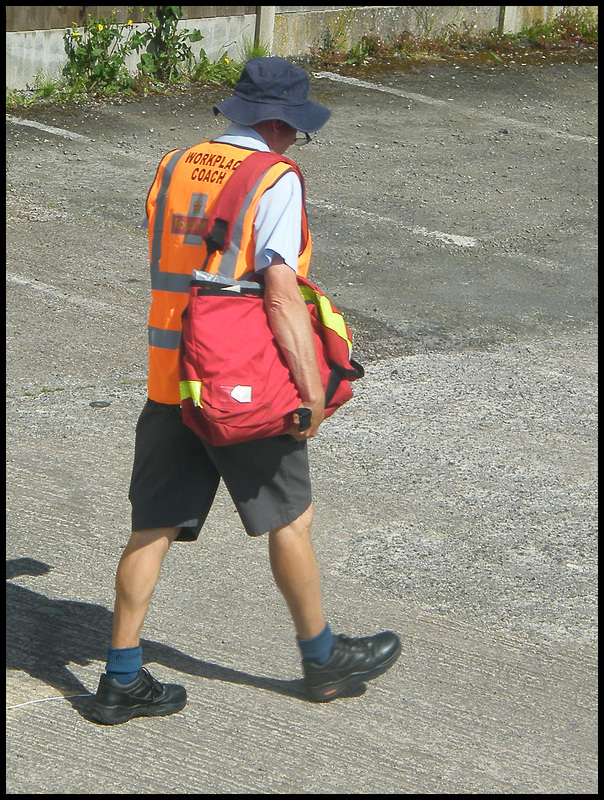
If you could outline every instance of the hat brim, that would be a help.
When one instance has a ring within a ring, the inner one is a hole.
[[[288,106],[281,104],[266,102],[250,101],[235,95],[213,106],[214,114],[221,113],[228,119],[239,124],[250,126],[266,120],[275,119],[283,120],[299,131],[309,133],[319,130],[327,121],[331,115],[331,111],[318,103],[309,100],[298,106]]]

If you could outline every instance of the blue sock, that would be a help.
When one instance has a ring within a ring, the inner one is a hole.
[[[128,683],[134,680],[142,667],[142,646],[127,648],[115,648],[109,647],[106,669],[107,677],[116,679],[122,683]]]
[[[315,637],[308,639],[301,639],[297,637],[297,642],[301,652],[304,661],[313,661],[322,664],[328,661],[332,653],[334,636],[326,623],[325,629]]]

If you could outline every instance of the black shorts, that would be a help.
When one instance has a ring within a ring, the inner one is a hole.
[[[135,453],[129,495],[132,508],[132,531],[164,527],[181,527],[177,540],[196,541],[213,502],[221,476],[230,493],[248,536],[256,536],[295,521],[311,504],[311,489],[306,442],[298,442],[290,436],[279,436],[232,445],[216,447],[201,439],[183,423],[179,406],[165,405],[148,400],[141,413],[136,428]]]

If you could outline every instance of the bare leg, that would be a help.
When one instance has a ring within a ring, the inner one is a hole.
[[[271,567],[276,584],[283,595],[290,611],[298,637],[303,639],[312,638],[322,632],[325,627],[325,620],[322,606],[319,569],[311,540],[310,531],[312,516],[312,504],[304,513],[290,524],[269,532],[269,554]]]
[[[116,577],[116,596],[113,621],[113,632],[111,644],[115,648],[138,647],[142,627],[148,606],[157,581],[163,560],[172,542],[178,534],[180,528],[159,528],[133,532],[119,562]]]

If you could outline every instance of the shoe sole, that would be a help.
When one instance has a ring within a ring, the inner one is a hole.
[[[394,665],[401,653],[401,647],[400,643],[395,652],[391,655],[389,659],[370,671],[366,672],[360,672],[349,675],[339,681],[332,682],[316,686],[307,686],[307,693],[310,699],[314,702],[329,702],[339,697],[358,684],[377,678]]]
[[[128,708],[110,707],[95,705],[91,708],[90,717],[92,720],[101,724],[110,725],[121,724],[126,722],[135,717],[145,717],[166,716],[178,712],[183,709],[186,704],[186,698],[183,702],[153,706],[143,706]]]

